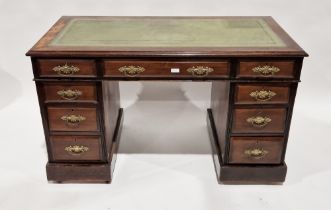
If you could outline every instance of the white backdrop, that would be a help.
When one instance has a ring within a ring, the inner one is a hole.
[[[21,1],[17,0],[0,0],[0,161],[0,209],[66,209],[70,210],[97,209],[129,210],[133,209],[156,210],[181,209],[200,210],[216,210],[269,209],[273,210],[314,209],[329,209],[331,189],[331,140],[330,135],[331,123],[330,104],[331,60],[330,49],[331,37],[330,33],[331,3],[327,0],[314,1],[310,0],[195,0],[98,0],[54,0],[50,1],[42,0]],[[125,119],[118,160],[115,171],[115,177],[111,185],[99,184],[49,184],[46,179],[45,166],[47,160],[42,126],[30,62],[24,54],[50,27],[61,15],[215,15],[250,15],[264,15],[273,16],[280,24],[311,56],[304,61],[303,69],[295,106],[286,159],[289,168],[286,182],[282,185],[217,185],[211,157],[205,120],[205,110],[209,106],[210,94],[210,83],[175,82],[154,83],[148,82],[121,83],[121,93],[122,105],[125,109]]]

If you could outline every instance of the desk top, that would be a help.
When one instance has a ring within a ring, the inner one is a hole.
[[[62,17],[46,34],[27,54],[32,56],[37,55],[57,55],[98,56],[145,55],[149,56],[162,55],[207,55],[226,56],[230,55],[245,56],[249,55],[290,56],[305,56],[307,55],[286,33],[271,17]]]

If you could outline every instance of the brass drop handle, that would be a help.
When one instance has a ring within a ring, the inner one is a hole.
[[[262,148],[251,148],[253,149],[248,149],[244,151],[244,154],[255,159],[260,159],[262,158],[269,153],[269,151]]]
[[[273,66],[267,65],[263,65],[265,66],[259,66],[252,68],[252,70],[254,73],[258,73],[263,76],[270,76],[275,74],[280,71],[280,68]]]
[[[88,151],[89,149],[88,147],[79,145],[75,145],[71,146],[71,145],[67,147],[66,146],[64,150],[68,152],[73,155],[79,155],[83,153]]]
[[[78,97],[82,95],[82,91],[77,90],[73,90],[69,89],[67,90],[63,90],[57,91],[57,94],[62,98],[66,100],[74,100],[78,98]]]
[[[260,128],[264,127],[273,120],[270,119],[272,118],[267,117],[258,116],[254,117],[250,117],[245,120],[252,125],[254,127]]]
[[[60,65],[53,68],[53,72],[54,71],[59,75],[65,76],[72,75],[75,73],[79,72],[81,70],[77,67],[72,65],[70,66],[67,64],[63,64],[65,65]]]
[[[193,76],[202,77],[206,76],[210,73],[214,71],[214,69],[209,67],[201,66],[194,66],[189,68],[188,67],[187,72],[188,72],[192,74]]]
[[[258,90],[251,92],[249,95],[253,98],[258,101],[267,101],[271,100],[275,95],[276,97],[276,93],[272,91],[268,90]]]
[[[79,115],[65,115],[61,117],[61,120],[65,121],[68,126],[78,126],[80,123],[81,122],[87,119],[86,118],[86,117]]]
[[[135,66],[132,65],[128,66],[123,66],[118,69],[120,72],[127,76],[132,77],[136,76],[141,73],[145,71],[145,68],[140,66]]]

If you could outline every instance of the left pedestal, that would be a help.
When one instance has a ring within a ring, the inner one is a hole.
[[[101,75],[102,71],[98,61],[91,59],[55,59],[33,58],[32,60],[41,114],[43,123],[48,155],[48,162],[46,167],[48,180],[58,182],[111,182],[116,156],[123,115],[123,110],[120,108],[119,81],[102,81],[98,79]]]

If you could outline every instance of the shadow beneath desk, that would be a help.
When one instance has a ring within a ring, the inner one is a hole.
[[[0,110],[6,107],[16,100],[17,98],[21,96],[22,92],[22,86],[20,82],[15,77],[4,71],[3,71],[0,66],[0,97],[1,95],[0,104]]]
[[[288,171],[285,184],[294,185],[306,180],[307,182],[318,179],[325,179],[331,171],[331,145],[328,131],[331,126],[331,121],[318,119],[324,117],[321,111],[320,116],[312,117],[308,112],[295,112],[293,116],[292,124],[290,133],[290,137],[288,141],[286,156],[285,160],[288,167]],[[320,110],[324,110],[321,106]]]
[[[206,110],[209,103],[210,88],[208,84],[188,84],[188,82],[177,82],[140,82],[141,88],[136,101],[131,105],[124,109],[124,120],[120,146],[119,147],[119,153],[124,153],[165,154],[211,154],[206,123]],[[202,94],[191,93],[196,91],[193,87],[196,85]],[[204,86],[202,89],[206,89],[206,91],[201,91],[202,86]],[[193,101],[190,97],[194,97]]]

